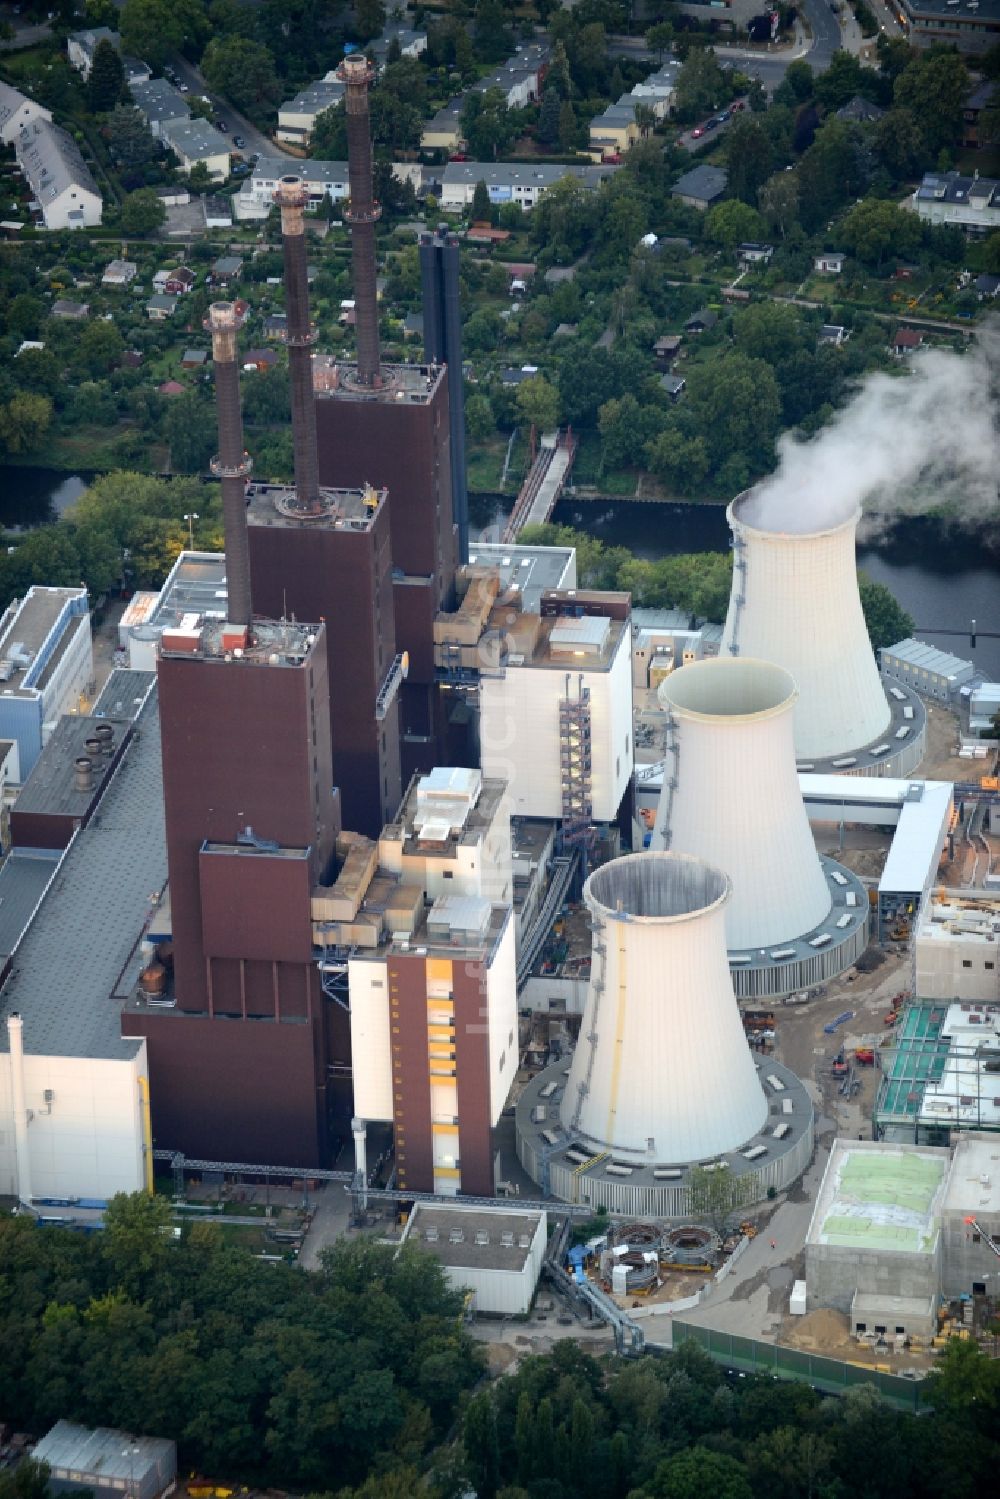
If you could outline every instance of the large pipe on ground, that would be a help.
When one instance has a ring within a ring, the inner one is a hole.
[[[323,514],[319,490],[315,405],[313,389],[311,347],[315,338],[310,319],[307,260],[304,225],[304,210],[308,202],[308,192],[298,177],[289,174],[281,179],[273,197],[280,208],[286,302],[286,340],[289,356],[295,485],[298,507],[304,514],[314,516]]]
[[[221,480],[229,623],[250,628],[252,618],[249,555],[246,516],[246,480],[251,468],[251,461],[244,447],[237,356],[237,335],[244,319],[233,303],[217,302],[210,306],[205,326],[211,333],[219,436],[219,453],[212,463],[212,470]]]
[[[374,198],[369,107],[369,88],[373,75],[373,67],[363,54],[351,54],[343,60],[336,73],[346,88],[345,100],[350,198],[343,215],[351,230],[357,342],[357,384],[377,389],[381,385],[375,247],[375,224],[382,213]]]

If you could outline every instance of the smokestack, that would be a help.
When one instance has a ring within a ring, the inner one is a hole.
[[[768,1107],[742,1026],[730,978],[725,939],[725,910],[732,888],[728,875],[696,858],[674,853],[644,853],[615,859],[590,875],[583,892],[594,935],[592,971],[582,1024],[560,1108],[562,1127],[596,1153],[611,1151],[617,1160],[644,1164],[650,1159],[680,1164],[707,1160],[743,1146],[765,1124]]]
[[[219,435],[219,453],[212,463],[212,472],[221,479],[229,623],[249,629],[252,618],[248,540],[247,535],[245,481],[251,469],[251,461],[244,448],[237,357],[237,336],[243,320],[233,303],[217,302],[210,306],[205,326],[211,333]]]
[[[368,90],[373,76],[373,67],[362,54],[351,54],[344,59],[337,71],[346,88],[346,113],[350,198],[344,216],[351,228],[353,281],[355,297],[357,348],[357,383],[362,386],[377,388],[382,384],[380,366],[374,225],[382,212],[374,200]]]
[[[459,248],[457,236],[442,225],[437,235],[422,234],[419,247],[423,303],[425,358],[428,363],[446,363],[448,367],[449,419],[453,517],[458,530],[458,560],[461,565],[468,561],[468,501],[466,477],[463,367],[459,286]]]
[[[289,355],[295,484],[298,506],[304,515],[319,516],[324,513],[319,494],[315,404],[313,391],[311,349],[314,338],[310,320],[307,263],[303,214],[309,194],[297,176],[290,175],[282,178],[273,196],[280,209],[285,278],[287,343]]]

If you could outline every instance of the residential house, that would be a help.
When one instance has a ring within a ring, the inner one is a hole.
[[[540,97],[551,56],[551,46],[546,42],[536,41],[520,45],[508,60],[476,83],[470,91],[482,94],[497,88],[503,95],[508,108],[513,109],[522,108],[534,102]]]
[[[818,339],[818,343],[840,347],[849,339],[849,332],[841,325],[822,325]]]
[[[175,380],[169,380],[160,384],[157,388],[159,394],[168,397],[173,397],[185,393],[186,387],[181,383]]]
[[[509,367],[503,370],[501,376],[501,384],[508,387],[515,387],[538,374],[539,370],[537,366],[526,365],[519,368]]]
[[[817,272],[829,274],[842,274],[846,260],[846,254],[839,252],[824,252],[814,258],[814,268]]]
[[[350,196],[347,161],[295,160],[285,157],[262,157],[255,164],[252,174],[242,184],[239,193],[231,200],[237,220],[265,219],[274,207],[274,193],[281,179],[289,175],[296,176],[309,193],[309,206],[314,209],[327,200],[338,202]]]
[[[923,340],[923,335],[920,331],[904,328],[898,330],[894,335],[891,346],[891,352],[895,357],[900,358],[908,357],[921,347]]]
[[[678,354],[682,343],[682,335],[663,335],[655,341],[653,347],[654,357],[660,367],[669,369]]]
[[[122,259],[115,258],[107,265],[102,276],[102,285],[106,287],[126,287],[133,281],[138,273],[138,267],[137,263]]]
[[[266,372],[279,363],[278,356],[274,350],[265,348],[254,348],[246,351],[242,357],[242,367],[246,371]]]
[[[1000,290],[1000,276],[985,273],[978,276],[972,284],[981,301],[996,299]]]
[[[544,273],[543,279],[546,285],[552,286],[572,282],[576,276],[576,266],[551,268]]]
[[[721,199],[726,189],[728,179],[727,172],[723,169],[706,164],[700,164],[686,173],[676,182],[671,190],[671,196],[688,205],[704,211]]]
[[[687,385],[685,379],[672,373],[665,373],[660,378],[660,384],[672,402],[676,402]]]
[[[591,121],[589,129],[589,144],[592,151],[599,152],[602,157],[618,156],[626,152],[640,137],[641,131],[636,119],[636,109],[643,102],[628,95],[624,95]]]
[[[473,223],[465,233],[466,240],[475,244],[482,244],[489,247],[504,243],[512,238],[511,231],[503,230],[486,223]]]
[[[67,54],[70,65],[81,74],[85,82],[89,77],[97,47],[102,40],[110,42],[116,50],[120,50],[121,37],[119,33],[106,26],[101,26],[72,33],[67,37]]]
[[[186,349],[182,356],[181,367],[186,370],[200,370],[205,368],[208,360],[207,350],[193,349]]]
[[[561,339],[562,338],[575,337],[578,333],[578,325],[574,323],[562,322],[557,325],[554,331],[552,337]]]
[[[59,230],[98,226],[101,222],[103,207],[102,198],[96,182],[77,145],[69,133],[49,120],[35,118],[22,128],[15,143],[17,163],[39,205],[46,229]]]
[[[164,268],[157,271],[152,279],[155,292],[177,296],[183,295],[191,291],[196,283],[196,274],[186,266]]]
[[[300,90],[299,94],[279,105],[276,139],[307,149],[311,140],[317,118],[327,110],[336,106],[345,96],[345,84],[337,78],[335,71],[331,71],[322,79]]]
[[[688,318],[684,325],[685,333],[696,334],[711,330],[718,322],[718,314],[709,308],[703,308]]]
[[[269,314],[264,321],[264,329],[265,337],[282,343],[287,336],[287,316],[283,313]]]
[[[197,164],[204,165],[211,178],[223,181],[230,173],[230,146],[225,136],[207,121],[195,119],[188,120],[177,119],[164,122],[161,127],[161,137],[178,158],[182,171],[188,175]]]
[[[907,22],[907,40],[913,46],[925,48],[940,42],[965,54],[983,54],[1000,41],[1000,7],[995,0],[964,0],[964,4],[951,3],[947,0],[899,0]]]
[[[767,264],[774,255],[774,246],[767,244],[751,242],[744,242],[737,246],[737,258],[743,265]]]
[[[374,59],[380,68],[385,66],[390,48],[395,40],[398,44],[401,57],[417,58],[426,51],[428,38],[426,32],[408,27],[398,22],[390,22],[385,28],[381,36],[365,49]]]
[[[51,123],[51,112],[4,81],[0,80],[0,141],[4,146],[14,144],[22,128],[38,118]]]
[[[190,108],[181,93],[164,78],[153,78],[146,82],[133,85],[131,91],[135,106],[142,115],[154,139],[163,139],[163,126],[169,122],[190,119]]]
[[[910,205],[922,220],[935,224],[946,224],[962,228],[970,236],[982,236],[1000,229],[1000,181],[975,174],[969,176],[951,171],[943,173],[926,173],[910,201]]]
[[[464,98],[457,96],[441,109],[424,125],[420,142],[421,148],[457,152],[463,141],[460,120]]]
[[[511,202],[526,210],[533,208],[544,191],[566,177],[571,177],[583,187],[594,190],[617,169],[612,166],[582,166],[555,164],[489,163],[466,162],[448,162],[442,173],[440,207],[447,211],[459,211],[470,206],[479,182],[485,183],[491,203],[500,204]]]
[[[837,118],[848,122],[864,124],[874,123],[881,119],[886,112],[885,109],[860,95],[856,95],[836,112]]]
[[[54,318],[63,320],[80,321],[85,320],[89,317],[90,309],[89,304],[63,299],[57,299],[52,306],[50,315]]]
[[[226,285],[239,278],[242,268],[242,257],[232,255],[219,257],[213,264],[211,272],[212,285]]]
[[[147,301],[145,310],[148,318],[153,321],[164,321],[173,316],[177,305],[176,298],[163,294],[155,294]]]
[[[233,224],[233,211],[230,199],[223,195],[208,195],[203,200],[206,228],[231,228]]]
[[[651,108],[657,120],[662,120],[671,112],[676,90],[676,85],[681,65],[677,59],[669,59],[663,63],[657,71],[632,88],[631,96],[635,101]]]

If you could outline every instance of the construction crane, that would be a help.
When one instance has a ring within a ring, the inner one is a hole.
[[[985,1230],[973,1216],[965,1216],[964,1223],[980,1234],[984,1242],[997,1258],[1000,1258],[1000,1246]]]

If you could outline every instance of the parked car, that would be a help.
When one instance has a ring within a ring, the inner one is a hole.
[[[218,130],[223,133],[228,133],[229,128],[227,122],[221,119],[217,119],[214,124]]]
[[[233,145],[238,149],[243,149],[246,144],[245,138],[240,135],[233,135]]]
[[[692,130],[691,135],[693,139],[699,139],[705,134],[705,127],[701,126],[697,126]]]

